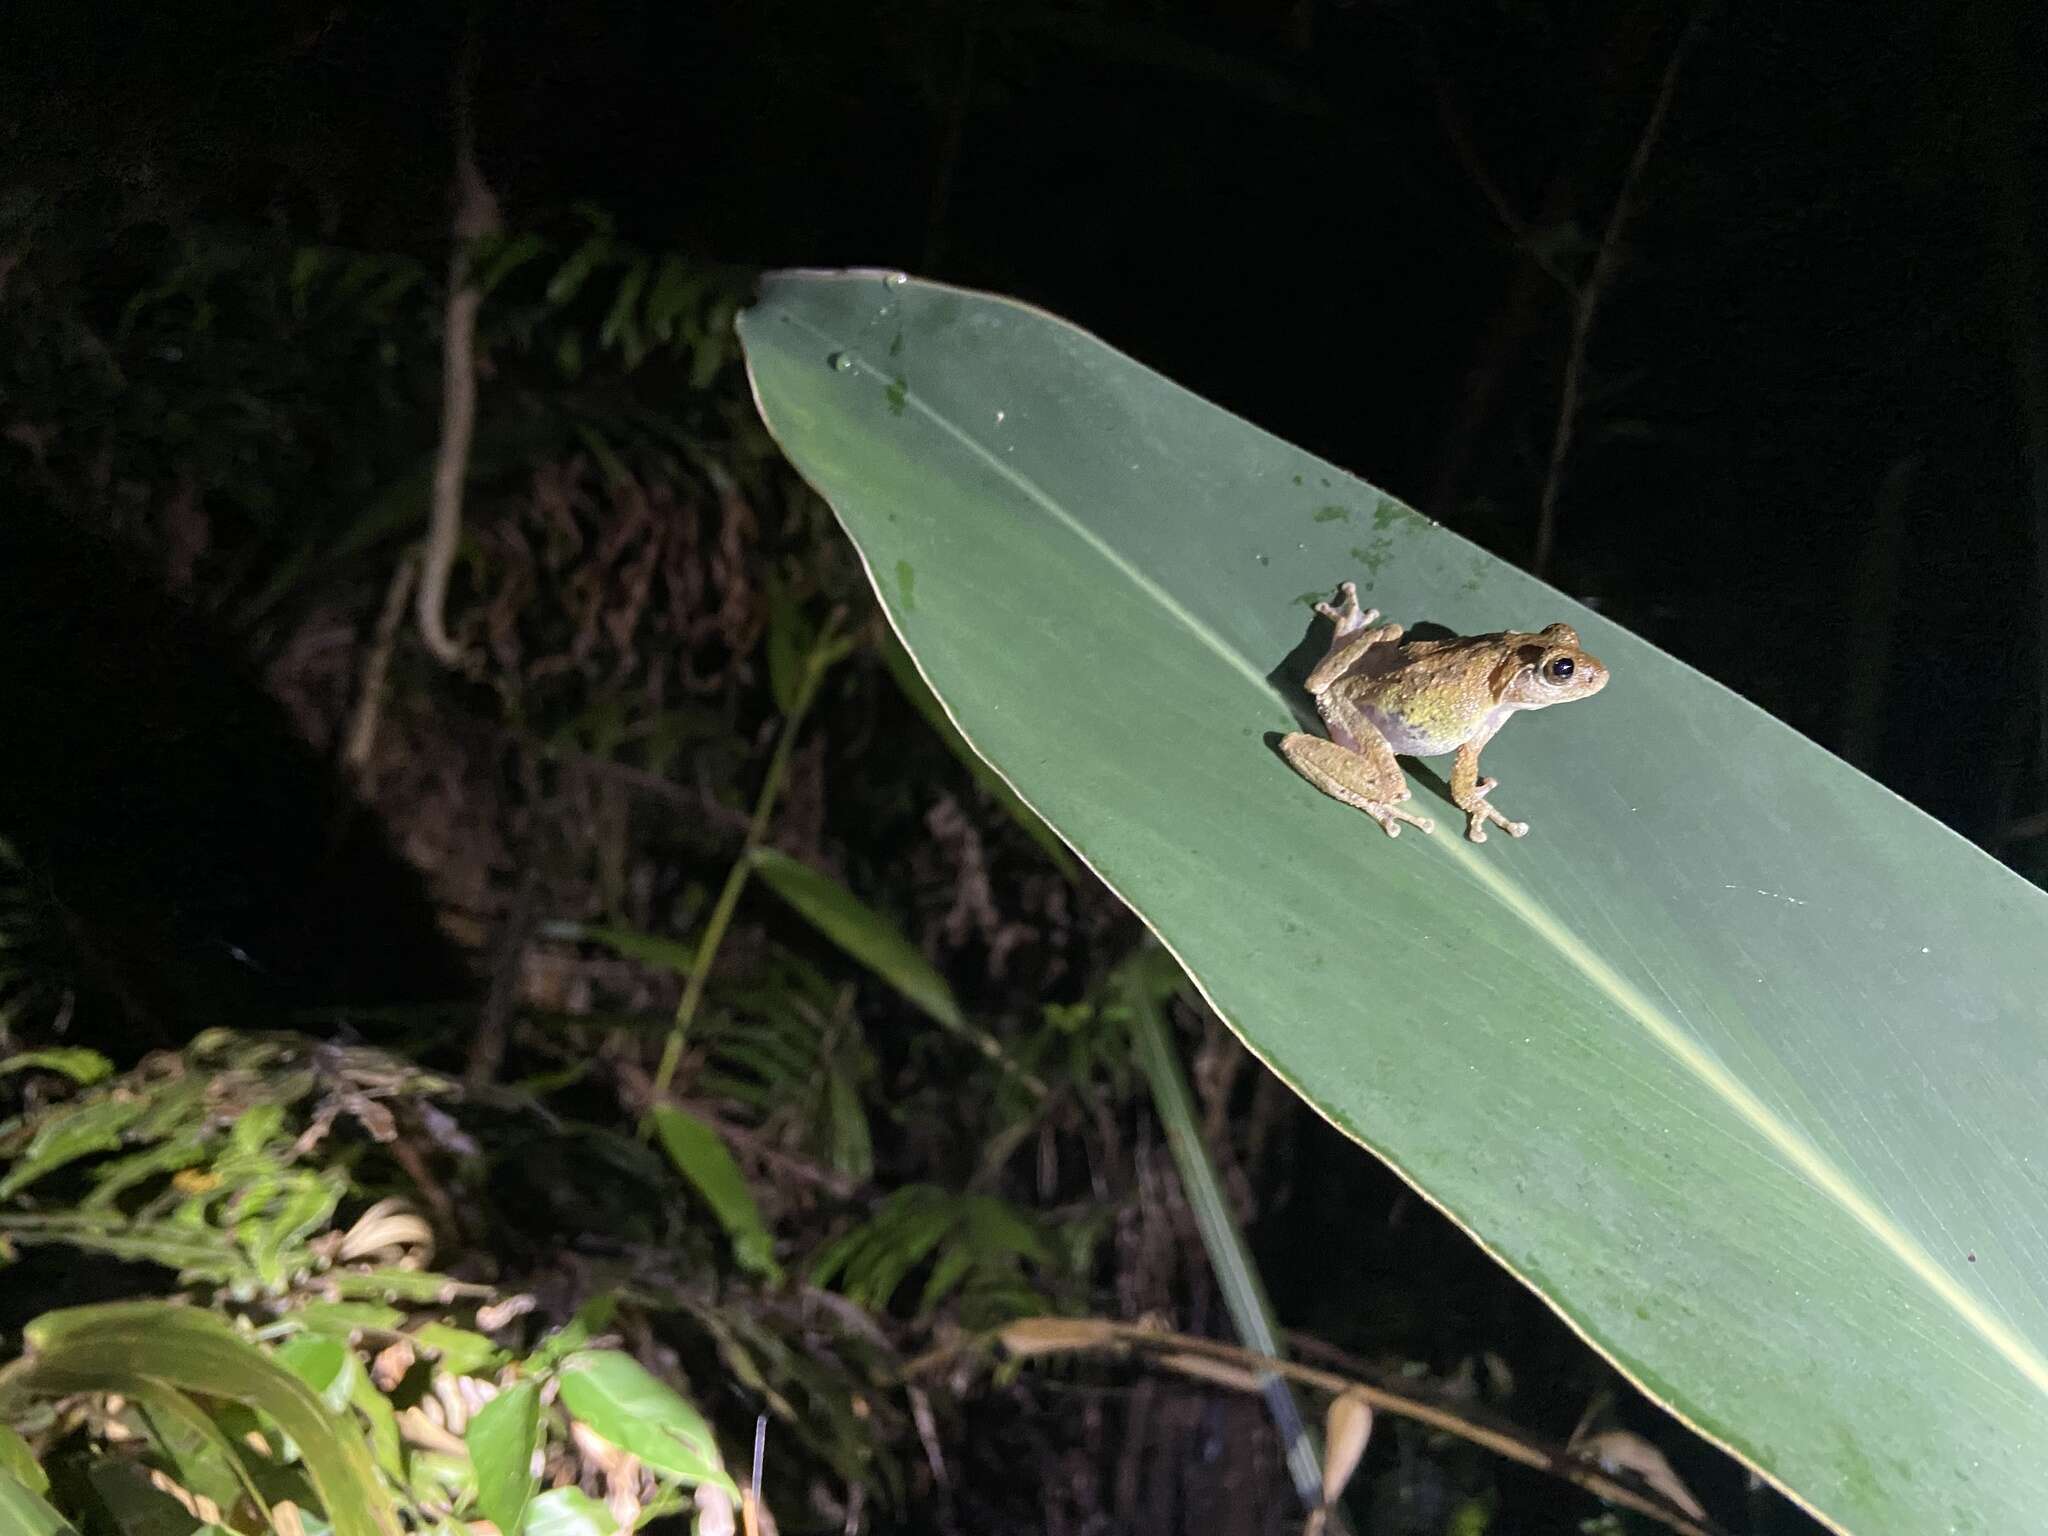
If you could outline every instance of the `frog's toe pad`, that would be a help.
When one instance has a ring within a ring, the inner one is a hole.
[[[1391,807],[1382,807],[1377,810],[1367,807],[1368,811],[1391,838],[1400,836],[1402,822],[1406,821],[1426,835],[1434,832],[1434,822],[1428,817],[1414,817]]]

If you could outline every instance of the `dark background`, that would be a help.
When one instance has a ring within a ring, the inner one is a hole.
[[[2048,358],[2041,335],[2042,18],[2017,0],[1961,4],[1330,3],[826,3],[77,6],[34,0],[0,18],[0,144],[8,188],[33,183],[89,232],[78,260],[112,316],[150,268],[165,228],[211,220],[269,227],[284,239],[447,259],[454,61],[473,39],[476,153],[514,228],[595,204],[633,241],[738,267],[882,265],[1023,298],[1072,319],[1198,392],[1358,473],[1514,562],[1533,562],[1547,484],[1556,522],[1546,577],[1771,710],[2038,880],[2048,868]],[[10,722],[35,751],[8,750],[6,834],[92,892],[126,986],[223,997],[249,981],[228,946],[261,954],[270,928],[335,933],[361,906],[318,891],[275,899],[346,817],[320,764],[292,750],[224,639],[100,557],[16,528],[0,530],[0,643],[10,659]],[[1511,1339],[1526,1380],[1567,1379],[1578,1347],[1540,1305],[1346,1144],[1305,1115],[1283,1155],[1260,1247],[1283,1316],[1335,1332],[1362,1293],[1376,1310],[1352,1344],[1440,1357]],[[304,954],[288,1002],[450,989],[446,954],[375,947],[390,975],[335,975]],[[1070,1411],[1058,1388],[1027,1382],[977,1423],[988,1442]],[[1506,1470],[1507,1506],[1533,1530],[1565,1530],[1585,1506]],[[1672,1455],[1717,1511],[1741,1506],[1740,1474],[1698,1447]],[[1576,314],[1589,312],[1568,449],[1552,473]],[[369,855],[325,879],[413,898]],[[1577,1400],[1536,1387],[1540,1428],[1569,1433]],[[151,928],[150,907],[169,888],[188,915],[172,938]],[[1799,1529],[1782,1506],[1757,1500],[1751,1530]],[[0,440],[0,475],[26,461]]]
[[[2040,14],[2022,3],[1817,5],[1225,3],[508,4],[477,10],[476,132],[482,167],[513,219],[582,199],[610,210],[633,237],[744,265],[884,265],[1018,295],[1069,317],[1207,396],[1365,476],[1512,560],[1530,560],[1569,344],[1572,289],[1585,288],[1633,156],[1645,152],[1585,347],[1583,404],[1558,481],[1553,579],[1847,755],[1958,829],[2028,866],[2041,839],[2045,492],[2029,485],[2048,443],[2048,373],[2040,338]],[[17,6],[3,69],[10,155],[81,200],[150,192],[198,212],[256,214],[322,239],[433,252],[445,237],[451,66],[469,13],[448,6]],[[1668,70],[1671,99],[1655,143],[1642,136]]]

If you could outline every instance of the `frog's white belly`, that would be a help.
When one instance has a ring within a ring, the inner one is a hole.
[[[1490,736],[1502,718],[1514,711],[1505,707],[1493,711],[1476,732],[1468,726],[1462,729],[1433,731],[1396,717],[1373,705],[1365,704],[1362,711],[1398,755],[1417,757],[1434,757],[1453,752],[1467,740],[1482,733]]]

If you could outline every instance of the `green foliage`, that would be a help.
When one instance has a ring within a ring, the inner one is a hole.
[[[91,950],[63,950],[62,871],[0,871],[0,1248],[158,1266],[151,1289],[212,1318],[365,1448],[379,1488],[410,1528],[612,1532],[611,1495],[648,1517],[732,1486],[719,1454],[771,1416],[770,1498],[834,1528],[907,1514],[930,1465],[899,1389],[904,1358],[936,1336],[1108,1295],[1097,1235],[1176,1219],[1131,1209],[1129,1013],[1105,981],[1135,930],[1034,812],[970,750],[905,653],[872,623],[854,559],[775,452],[748,399],[730,323],[744,277],[629,241],[603,216],[582,211],[477,245],[483,399],[449,617],[468,658],[458,675],[428,664],[402,622],[391,649],[384,754],[361,782],[395,840],[420,845],[450,925],[500,926],[505,873],[532,871],[539,889],[497,1080],[466,1097],[453,1084],[474,1009],[323,1010],[322,1021],[406,1042],[397,1051],[215,1030],[116,1077],[48,1023],[67,1018]],[[167,226],[126,241],[106,268],[45,209],[0,308],[0,394],[24,429],[0,440],[0,464],[53,508],[116,539],[261,660],[310,741],[340,743],[399,559],[424,528],[438,400],[444,267],[418,255],[309,246],[275,230]],[[56,1502],[90,1531],[161,1517],[199,1523],[155,1478],[257,1530],[265,1503],[293,1502],[317,1536],[325,1503],[296,1440],[257,1408],[184,1391],[24,1405],[0,1441],[0,1483],[58,1471]],[[664,1101],[648,1106],[642,1052],[671,1031],[678,990],[701,969],[704,989]],[[955,1432],[963,1405],[933,1387],[940,1434]],[[787,767],[750,842],[749,805]],[[1159,1265],[1141,1305],[1175,1306]],[[712,936],[718,892],[748,888]]]
[[[335,1420],[327,1406],[295,1377],[211,1313],[141,1301],[46,1314],[24,1331],[25,1357],[0,1371],[0,1408],[77,1392],[114,1393],[155,1408],[183,1427],[212,1426],[197,1397],[242,1404],[289,1438],[338,1536],[395,1536],[398,1526],[395,1505],[379,1483],[365,1443],[353,1423]],[[198,1445],[220,1467],[239,1469],[240,1464],[221,1433],[200,1429]],[[172,1435],[159,1431],[156,1437],[168,1454],[176,1448]]]
[[[479,1510],[503,1532],[519,1531],[538,1484],[531,1464],[540,1444],[542,1408],[539,1383],[531,1379],[517,1381],[494,1397],[470,1421],[464,1440],[476,1472]]]
[[[904,1282],[925,1264],[931,1265],[914,1308],[917,1316],[926,1316],[960,1291],[963,1317],[973,1326],[991,1326],[1012,1317],[1051,1310],[1049,1300],[1031,1284],[1030,1274],[1055,1268],[1057,1255],[1037,1219],[1007,1202],[988,1195],[958,1195],[927,1185],[911,1185],[891,1192],[868,1218],[827,1247],[812,1261],[811,1278],[817,1285],[833,1284],[862,1305],[879,1310],[889,1308]]]
[[[321,1275],[334,1284],[351,1270],[358,1281],[375,1275],[375,1265],[335,1263],[344,1250],[319,1249],[314,1240],[328,1229],[349,1188],[346,1169],[299,1167],[295,1161],[346,1118],[374,1137],[393,1128],[393,1101],[419,1102],[448,1093],[449,1084],[394,1057],[364,1048],[317,1047],[296,1037],[204,1033],[182,1054],[157,1058],[140,1069],[0,1126],[0,1158],[11,1165],[0,1181],[0,1199],[43,1187],[65,1173],[75,1202],[69,1209],[0,1210],[0,1236],[19,1244],[56,1242],[164,1265],[186,1283],[213,1282],[241,1295],[278,1294]]]
[[[733,1240],[734,1254],[741,1267],[772,1282],[780,1278],[780,1269],[773,1258],[773,1239],[736,1161],[714,1128],[698,1117],[668,1105],[657,1105],[651,1113],[657,1136],[675,1166],[701,1195]]]
[[[41,1493],[48,1488],[48,1479],[27,1442],[11,1428],[0,1423],[0,1474],[11,1477],[25,1486],[32,1492]]]
[[[106,1077],[113,1069],[111,1063],[97,1051],[81,1048],[30,1050],[0,1060],[0,1075],[31,1070],[55,1071],[82,1085],[94,1083]]]
[[[547,1490],[532,1501],[526,1514],[521,1536],[612,1536],[619,1528],[618,1523],[604,1503],[573,1486]]]
[[[68,1179],[75,1208],[0,1212],[0,1230],[16,1242],[59,1243],[163,1263],[212,1295],[213,1307],[148,1300],[46,1313],[27,1327],[22,1355],[0,1369],[0,1518],[45,1519],[33,1496],[51,1487],[45,1464],[84,1472],[60,1481],[125,1531],[151,1511],[209,1509],[236,1530],[271,1520],[270,1505],[286,1497],[341,1536],[397,1531],[400,1509],[428,1519],[503,1518],[505,1530],[588,1513],[573,1501],[534,1496],[533,1456],[561,1465],[579,1455],[571,1429],[580,1423],[638,1459],[605,1465],[613,1492],[653,1508],[709,1481],[736,1498],[709,1425],[697,1408],[616,1350],[593,1347],[617,1306],[605,1296],[529,1349],[501,1345],[478,1326],[495,1293],[426,1272],[427,1227],[395,1200],[381,1200],[341,1226],[339,1208],[372,1167],[336,1126],[346,1115],[367,1138],[419,1132],[428,1102],[448,1092],[443,1082],[380,1052],[213,1031],[187,1049],[35,1112],[5,1130],[10,1189],[20,1198]],[[87,1401],[86,1437],[59,1433],[48,1403]],[[333,1162],[298,1168],[293,1160],[317,1149]]]
[[[374,574],[425,526],[440,378],[441,278],[412,256],[294,243],[275,232],[192,224],[142,229],[120,248],[118,274],[132,286],[113,311],[81,285],[109,276],[91,233],[35,200],[0,213],[0,248],[10,251],[8,304],[0,310],[0,398],[17,404],[0,465],[84,524],[107,523],[130,538],[158,537],[159,508],[170,506],[170,543],[188,542],[173,578],[240,625],[276,621],[279,602],[305,596],[311,580]],[[471,268],[490,288],[479,342],[493,360],[489,399],[469,465],[472,485],[492,486],[580,445],[611,479],[703,484],[717,462],[707,447],[732,434],[760,436],[744,410],[717,411],[704,394],[737,360],[730,322],[745,294],[743,277],[678,252],[644,253],[613,236],[602,216],[585,209],[568,229],[518,231],[480,245]],[[650,402],[678,386],[703,404],[677,413]],[[727,460],[749,475],[766,455],[758,445]]]
[[[4,1472],[0,1472],[0,1536],[75,1536],[73,1529],[54,1508],[38,1496],[38,1490],[24,1484]]]
[[[1040,848],[1050,862],[1071,883],[1081,882],[1080,869],[1064,842],[965,741],[940,702],[917,671],[916,664],[893,631],[887,631],[878,642],[878,648],[891,675],[907,699],[954,754],[969,770],[978,785]]]
[[[145,1301],[46,1314],[29,1326],[24,1357],[0,1370],[0,1413],[19,1417],[49,1399],[87,1397],[103,1405],[97,1424],[120,1435],[85,1463],[88,1487],[123,1530],[135,1528],[127,1511],[169,1500],[245,1529],[250,1521],[275,1522],[271,1504],[287,1496],[339,1536],[396,1535],[402,1508],[429,1519],[490,1518],[507,1531],[561,1512],[562,1501],[536,1495],[533,1459],[569,1456],[576,1424],[635,1457],[647,1480],[622,1463],[608,1466],[610,1485],[649,1507],[706,1483],[738,1500],[708,1424],[697,1409],[622,1352],[578,1347],[563,1356],[544,1345],[525,1363],[471,1377],[441,1361],[427,1384],[406,1377],[386,1389],[373,1386],[367,1345],[301,1332],[269,1351],[227,1320],[200,1309]],[[27,1499],[51,1486],[31,1443],[5,1429],[10,1448],[0,1478],[21,1511],[39,1512]],[[467,1411],[466,1432],[454,1439],[434,1428],[396,1429],[430,1402],[441,1420]],[[560,1409],[544,1409],[542,1389],[554,1382]],[[419,1342],[422,1333],[391,1330],[388,1337]],[[76,1458],[78,1446],[68,1441],[56,1455]],[[150,1471],[153,1490],[133,1474]]]
[[[749,851],[752,872],[824,936],[947,1031],[968,1044],[1040,1098],[1045,1085],[1020,1066],[993,1036],[966,1020],[945,981],[889,920],[858,899],[840,883],[774,849],[760,846]]]
[[[573,1417],[616,1446],[635,1455],[653,1469],[677,1478],[688,1488],[709,1482],[738,1498],[738,1490],[724,1470],[708,1425],[693,1406],[659,1381],[629,1355],[613,1350],[584,1350],[568,1356],[555,1371],[562,1403]]]

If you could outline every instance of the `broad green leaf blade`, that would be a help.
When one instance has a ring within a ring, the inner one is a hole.
[[[618,1529],[618,1523],[604,1503],[573,1486],[545,1491],[529,1503],[519,1536],[612,1536]]]
[[[38,1494],[4,1471],[0,1471],[0,1536],[76,1536],[74,1529]]]
[[[126,1459],[100,1458],[86,1464],[85,1479],[103,1520],[89,1522],[89,1527],[104,1523],[122,1536],[209,1536],[218,1528],[200,1520],[166,1492],[150,1483],[143,1468]]]
[[[541,1406],[538,1383],[528,1379],[516,1383],[492,1399],[471,1419],[464,1438],[476,1471],[478,1504],[483,1514],[502,1532],[519,1532],[538,1483],[532,1463],[539,1442]]]
[[[314,1391],[330,1412],[339,1414],[347,1407],[354,1393],[355,1381],[363,1372],[355,1352],[339,1338],[308,1333],[292,1337],[277,1347],[272,1357]]]
[[[873,273],[773,278],[740,327],[756,395],[771,431],[848,527],[890,619],[964,736],[1151,925],[1249,1047],[1327,1117],[1396,1167],[1645,1388],[1839,1526],[1865,1534],[2025,1530],[2048,1508],[2048,1050],[2048,897],[1745,701],[1355,479],[1196,398],[1067,324],[1022,306]],[[1472,633],[1569,621],[1614,674],[1601,696],[1512,722],[1485,756],[1502,809],[1534,824],[1528,839],[1465,843],[1436,776],[1415,784],[1440,833],[1395,840],[1297,778],[1273,750],[1278,734],[1313,723],[1298,682],[1328,635],[1308,606],[1348,577],[1393,621]]]
[[[650,1111],[655,1130],[672,1163],[701,1195],[732,1239],[735,1258],[746,1271],[778,1280],[781,1272],[773,1256],[773,1242],[752,1192],[729,1149],[710,1123],[672,1106],[661,1105]]]
[[[9,1476],[21,1483],[31,1492],[39,1494],[47,1490],[49,1485],[48,1478],[27,1441],[8,1425],[0,1422],[0,1476]]]
[[[101,1390],[140,1396],[154,1383],[255,1408],[270,1418],[295,1442],[337,1536],[397,1536],[398,1519],[358,1429],[348,1418],[330,1413],[313,1390],[212,1313],[159,1302],[128,1302],[46,1312],[23,1330],[28,1352],[0,1372],[0,1409],[16,1398]]]
[[[692,1486],[707,1482],[717,1484],[737,1499],[737,1488],[726,1474],[710,1428],[698,1410],[621,1351],[587,1350],[566,1358],[559,1370],[561,1404],[579,1421],[607,1441],[639,1457],[648,1466]]]
[[[1070,882],[1079,883],[1079,870],[1065,844],[965,742],[893,633],[886,633],[879,646],[881,657],[903,694],[955,755],[967,765],[977,782],[1044,851],[1061,875]]]
[[[270,1516],[269,1506],[249,1469],[218,1425],[190,1395],[150,1379],[134,1398],[142,1419],[181,1488],[209,1499],[222,1509],[231,1509],[244,1493],[267,1520]]]

